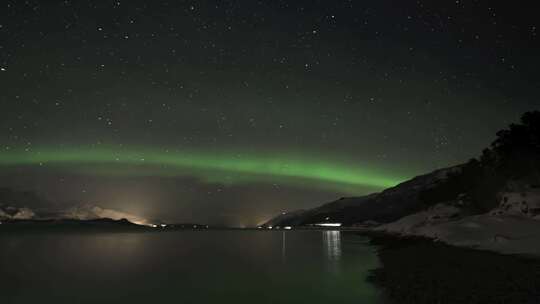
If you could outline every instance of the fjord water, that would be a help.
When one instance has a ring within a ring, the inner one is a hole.
[[[0,235],[0,303],[255,303],[379,303],[379,295],[375,287],[365,281],[369,270],[377,267],[377,259],[374,248],[367,244],[367,239],[354,234],[335,231],[213,231],[190,231],[131,233],[65,233],[9,235]]]

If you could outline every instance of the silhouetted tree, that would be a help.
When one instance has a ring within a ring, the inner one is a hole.
[[[507,128],[496,133],[497,137],[489,148],[484,149],[479,159],[472,159],[463,166],[460,173],[451,175],[447,180],[436,187],[421,193],[421,199],[428,205],[447,200],[455,199],[461,194],[465,194],[469,202],[469,206],[473,212],[484,212],[494,208],[498,204],[497,193],[501,191],[509,180],[525,179],[540,185],[540,111],[534,111],[523,114],[520,124],[512,124]]]
[[[540,112],[538,111],[524,113],[521,119],[521,124],[511,124],[508,129],[497,132],[497,138],[492,144],[492,151],[497,155],[496,166],[497,172],[509,178],[517,179],[522,178],[538,178],[540,170]]]

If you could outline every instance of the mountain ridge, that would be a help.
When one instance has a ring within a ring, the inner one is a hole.
[[[315,208],[306,210],[299,210],[284,214],[279,215],[266,222],[263,226],[298,226],[329,222],[338,222],[346,226],[365,225],[376,223],[387,223],[417,211],[421,210],[425,207],[425,203],[420,196],[422,192],[435,186],[446,179],[451,175],[461,171],[463,164],[451,167],[439,169],[432,172],[414,177],[395,186],[382,191],[358,197],[343,197],[337,200],[327,203]],[[368,221],[372,223],[364,223]],[[288,216],[283,215],[293,214]]]

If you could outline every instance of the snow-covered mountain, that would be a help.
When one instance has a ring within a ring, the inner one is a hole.
[[[0,220],[20,220],[33,219],[35,216],[35,214],[31,209],[23,207],[21,208],[9,206],[6,206],[0,205]]]
[[[26,191],[17,191],[10,189],[0,188],[0,221],[17,220],[89,220],[105,219],[118,220],[126,219],[133,223],[143,225],[150,225],[147,219],[132,214],[117,210],[102,207],[92,204],[80,204],[69,207],[53,207],[55,204],[48,203],[32,192]]]
[[[116,220],[126,219],[133,223],[143,225],[149,225],[149,222],[145,219],[132,214],[112,209],[103,208],[99,206],[88,204],[82,204],[70,208],[65,211],[61,212],[59,215],[60,218],[68,219],[87,220],[91,220],[105,218]]]

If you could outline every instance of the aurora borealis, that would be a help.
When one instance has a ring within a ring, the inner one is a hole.
[[[513,4],[488,1],[353,1],[106,1],[7,1],[0,5],[0,187],[32,192],[44,198],[44,205],[67,206],[84,202],[152,218],[234,225],[253,225],[285,210],[306,209],[345,196],[369,194],[438,168],[459,164],[479,154],[493,139],[493,134],[526,111],[538,108],[538,60],[537,16]]]
[[[278,182],[283,179],[294,178],[301,180],[306,180],[311,184],[316,184],[320,187],[334,188],[339,190],[348,189],[354,195],[354,187],[364,187],[376,189],[388,188],[395,185],[403,179],[378,176],[372,173],[366,172],[361,168],[333,164],[315,160],[289,159],[277,157],[249,157],[213,155],[198,152],[184,153],[147,151],[143,152],[129,151],[99,150],[71,150],[65,148],[61,151],[47,150],[39,150],[35,152],[24,152],[0,153],[0,165],[21,166],[19,165],[42,166],[48,164],[68,164],[72,166],[83,165],[102,165],[110,168],[118,165],[161,167],[165,172],[155,171],[151,174],[182,175],[191,175],[209,181],[225,183],[235,183],[235,175],[240,174],[239,179],[256,181],[263,180],[270,182]],[[146,170],[135,170],[128,173],[138,175],[145,174]]]

